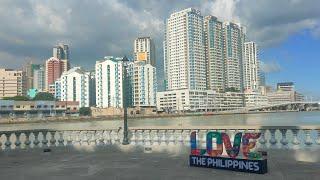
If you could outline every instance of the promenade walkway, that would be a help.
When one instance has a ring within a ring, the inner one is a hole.
[[[144,152],[143,147],[130,145],[126,146],[118,145],[97,147],[96,146],[56,147],[52,149],[52,152],[44,153],[41,148],[36,149],[3,151],[0,152],[0,179],[21,180],[34,180],[38,179],[55,180],[110,179],[153,179],[151,180],[160,179],[191,179],[195,180],[202,179],[206,180],[211,179],[221,180],[238,179],[244,179],[248,180],[255,179],[263,180],[290,179],[299,179],[318,180],[320,176],[320,149],[315,149],[293,150],[278,149],[268,150],[268,163],[269,173],[263,175],[202,168],[188,167],[188,161],[189,147],[175,145],[169,146],[164,145],[152,146],[152,151]]]

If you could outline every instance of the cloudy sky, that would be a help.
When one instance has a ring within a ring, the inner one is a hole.
[[[299,90],[309,95],[320,96],[319,70],[320,64],[319,60],[320,54],[320,0],[261,0],[257,1],[245,0],[121,0],[0,0],[0,67],[13,68],[18,68],[28,60],[32,58],[34,62],[42,62],[52,55],[52,46],[59,42],[69,43],[71,53],[71,64],[80,65],[87,69],[93,69],[95,61],[106,55],[122,56],[126,55],[130,57],[132,53],[133,40],[139,36],[150,36],[156,41],[158,72],[161,78],[163,64],[162,47],[164,21],[170,13],[190,7],[200,9],[203,15],[211,14],[223,20],[238,22],[246,26],[248,35],[250,39],[257,42],[260,48],[260,58],[263,62],[263,70],[267,72],[267,82],[271,85],[279,81],[294,81]]]

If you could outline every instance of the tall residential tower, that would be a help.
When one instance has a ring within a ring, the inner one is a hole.
[[[150,64],[155,67],[156,66],[155,57],[155,48],[153,40],[149,37],[140,37],[134,40],[134,61],[144,61],[147,63],[145,64]]]
[[[206,64],[205,59],[204,36],[203,30],[204,20],[203,16],[200,13],[200,11],[190,8],[171,14],[166,23],[164,47],[165,51],[165,68],[167,88],[169,90],[185,89],[202,90],[206,90]]]
[[[257,47],[255,42],[247,42],[245,43],[244,44],[244,52],[243,69],[244,89],[249,89],[254,90],[258,89],[259,85],[260,85],[259,80],[259,63],[257,54]]]
[[[224,49],[224,44],[223,23],[213,16],[206,16],[205,19],[204,24],[205,46],[206,53],[207,77],[207,88],[218,92],[223,92],[225,88],[225,76]]]

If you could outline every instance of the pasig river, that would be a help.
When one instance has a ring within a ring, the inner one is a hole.
[[[222,125],[233,126],[245,125],[262,126],[296,126],[309,125],[320,126],[320,111],[315,111],[313,112],[289,112],[248,114],[215,115],[205,116],[168,117],[158,118],[142,118],[128,119],[128,123],[129,127],[159,126],[176,126],[187,127],[208,126],[218,126]],[[86,129],[90,130],[109,129],[109,128],[116,129],[123,125],[123,120],[102,120],[96,121],[90,120],[85,121],[57,122],[46,122],[34,123],[12,124],[0,124],[0,131],[15,130],[44,129],[69,130],[78,130]]]

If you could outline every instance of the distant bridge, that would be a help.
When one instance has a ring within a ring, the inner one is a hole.
[[[308,111],[318,109],[320,109],[320,102],[299,101],[298,101],[296,102],[287,102],[275,104],[272,104],[265,106],[250,107],[244,108],[248,111],[266,111],[279,110],[283,110]]]

